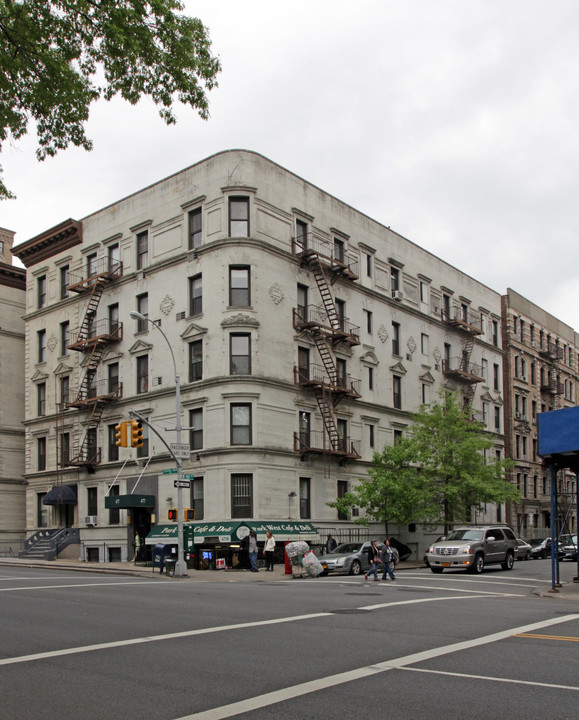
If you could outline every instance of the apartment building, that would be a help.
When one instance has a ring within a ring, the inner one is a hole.
[[[24,362],[25,328],[23,316],[25,312],[26,271],[12,265],[12,251],[14,232],[0,228],[0,554],[16,552],[25,536],[24,430]]]
[[[342,517],[326,505],[366,475],[374,452],[395,441],[420,405],[435,400],[441,387],[461,391],[465,402],[483,419],[495,441],[494,454],[504,455],[503,362],[500,295],[391,230],[259,154],[240,149],[218,153],[78,221],[69,219],[14,249],[27,268],[26,349],[26,464],[28,533],[65,537],[84,559],[105,561],[130,556],[134,534],[152,537],[175,505],[174,464],[164,444],[175,440],[175,385],[173,357],[181,380],[182,420],[190,447],[183,471],[192,478],[184,506],[195,511],[195,542],[200,548],[231,541],[234,523],[283,523],[289,538],[302,527],[346,538],[360,532],[354,517]],[[115,426],[132,411],[145,418],[143,447],[134,449],[115,446]],[[427,541],[418,527],[399,527],[397,536],[418,554]],[[493,506],[473,520],[504,520],[504,508]],[[133,309],[148,319],[132,320]]]
[[[551,483],[549,469],[538,456],[537,417],[539,413],[577,405],[577,391],[579,380],[579,337],[572,328],[509,288],[502,298],[502,329],[505,352],[504,383],[505,451],[515,462],[511,478],[523,495],[521,502],[508,506],[508,523],[523,537],[546,537],[551,529]],[[558,472],[559,526],[565,532],[577,532],[576,474],[569,470],[562,470]]]

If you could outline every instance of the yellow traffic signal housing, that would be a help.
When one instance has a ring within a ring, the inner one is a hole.
[[[185,508],[184,511],[184,520],[187,521],[193,521],[195,518],[195,513],[194,509],[190,508]]]
[[[127,421],[122,421],[115,426],[115,445],[118,447],[128,447],[128,431],[127,427],[128,423]]]
[[[143,435],[142,424],[135,420],[130,420],[131,430],[131,435],[130,439],[131,443],[131,447],[143,447]]]
[[[178,519],[178,512],[177,508],[172,508],[168,510],[168,519],[172,521],[177,521]]]

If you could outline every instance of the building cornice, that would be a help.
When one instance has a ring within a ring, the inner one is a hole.
[[[13,248],[11,253],[20,259],[27,268],[45,260],[65,250],[82,243],[82,223],[72,219],[69,219],[54,227]]]

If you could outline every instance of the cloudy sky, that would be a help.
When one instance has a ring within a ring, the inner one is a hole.
[[[79,219],[122,197],[223,149],[242,148],[257,151],[419,244],[499,292],[512,288],[579,331],[579,203],[576,196],[579,185],[579,4],[574,0],[393,0],[197,1],[186,1],[187,12],[204,20],[223,66],[218,88],[210,94],[211,118],[205,123],[192,111],[178,109],[178,125],[167,128],[150,101],[132,107],[119,101],[95,105],[87,128],[95,149],[89,153],[73,148],[39,165],[34,158],[35,136],[5,148],[0,160],[6,182],[19,199],[0,203],[0,226],[16,231],[18,244],[70,217]]]

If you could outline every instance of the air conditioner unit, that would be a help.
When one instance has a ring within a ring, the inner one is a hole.
[[[392,293],[392,298],[397,301],[402,301],[404,296],[403,297],[403,292],[398,290],[393,290]]]
[[[98,517],[99,516],[90,515],[92,516],[85,516],[85,524],[88,525],[93,525],[93,526],[97,525]]]

